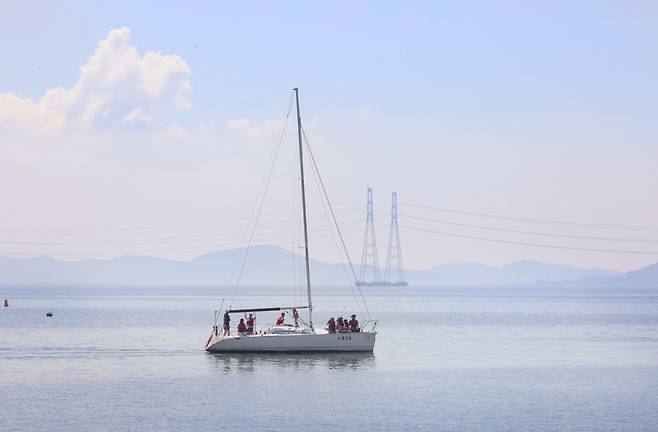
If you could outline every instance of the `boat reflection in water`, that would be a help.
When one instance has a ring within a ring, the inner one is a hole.
[[[369,352],[339,352],[335,353],[308,353],[302,354],[280,353],[220,353],[208,354],[209,362],[215,366],[217,372],[229,373],[234,372],[253,372],[261,370],[287,369],[292,370],[304,370],[325,369],[329,370],[340,369],[356,369],[373,368],[376,364],[374,354]]]

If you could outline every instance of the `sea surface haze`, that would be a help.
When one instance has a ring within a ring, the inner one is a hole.
[[[0,431],[232,430],[391,431],[407,430],[504,431],[550,430],[607,431],[655,431],[658,423],[658,289],[442,288],[367,288],[368,311],[358,307],[350,289],[324,289],[314,296],[316,323],[356,312],[363,323],[369,314],[379,321],[375,354],[215,355],[203,351],[221,297],[230,298],[232,289],[185,288],[0,288],[0,300],[7,298],[11,307],[0,309]],[[233,306],[275,306],[301,300],[281,294],[281,289],[252,288],[241,290]],[[273,323],[275,314],[258,314],[258,325]]]

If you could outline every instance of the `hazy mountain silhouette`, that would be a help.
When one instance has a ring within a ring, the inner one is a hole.
[[[579,282],[583,285],[604,286],[616,286],[639,287],[658,287],[658,263],[656,263],[643,268],[625,273],[621,275],[609,277],[590,279],[586,279]]]
[[[43,257],[27,259],[0,257],[0,285],[153,285],[230,285],[239,273],[244,249],[234,249],[207,253],[188,261],[181,261],[159,258],[135,256],[123,256],[105,260],[88,259],[77,261],[61,261]],[[293,282],[292,269],[293,255],[284,249],[272,246],[257,246],[251,248],[243,273],[241,283],[247,285],[285,285]],[[332,265],[313,261],[312,264],[319,280],[325,279]]]
[[[104,260],[61,261],[45,257],[33,258],[18,258],[0,257],[0,286],[139,286],[230,285],[237,277],[245,250],[241,248],[208,253],[187,261],[177,261],[168,259],[136,256],[125,256]],[[551,264],[529,261],[521,261],[500,267],[492,267],[477,263],[442,264],[426,270],[408,270],[405,275],[412,286],[490,286],[558,283],[587,281],[591,283],[614,284],[626,283],[639,285],[658,284],[658,264],[624,274],[607,270],[579,268],[560,264]],[[242,285],[266,285],[279,286],[303,283],[303,258],[282,248],[273,246],[256,246],[251,248],[241,279]],[[349,269],[342,264],[328,263],[311,260],[311,269],[314,285],[349,285]],[[292,276],[295,267],[297,277]]]
[[[649,284],[658,285],[658,263],[633,271],[631,271],[622,276],[621,279],[626,283],[633,283],[643,285]]]
[[[552,264],[530,261],[519,261],[502,267],[492,267],[477,263],[443,264],[424,271],[409,271],[409,281],[418,285],[458,285],[479,286],[502,285],[521,285],[535,283],[550,283],[572,281],[576,281],[587,278],[598,278],[620,274],[614,271],[599,269],[588,269],[559,264]]]

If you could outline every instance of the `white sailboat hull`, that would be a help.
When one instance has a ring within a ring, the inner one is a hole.
[[[356,332],[354,333],[328,333],[306,334],[260,334],[244,336],[212,336],[205,351],[216,353],[221,352],[373,352],[375,343],[376,332]]]

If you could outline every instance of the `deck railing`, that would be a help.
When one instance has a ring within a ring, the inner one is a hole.
[[[374,332],[378,322],[377,320],[366,320],[360,328],[360,332]],[[261,325],[255,326],[252,334],[267,334],[271,333],[271,329],[275,324],[270,324],[268,325]],[[247,335],[250,333],[239,333],[234,326],[231,330],[231,336],[236,336]],[[223,334],[223,329],[218,327],[218,335],[221,337]],[[301,329],[308,328],[307,326],[301,325],[297,328]],[[328,330],[325,325],[322,330]]]
[[[363,325],[360,330],[363,332],[374,332],[378,322],[377,320],[367,320]]]

